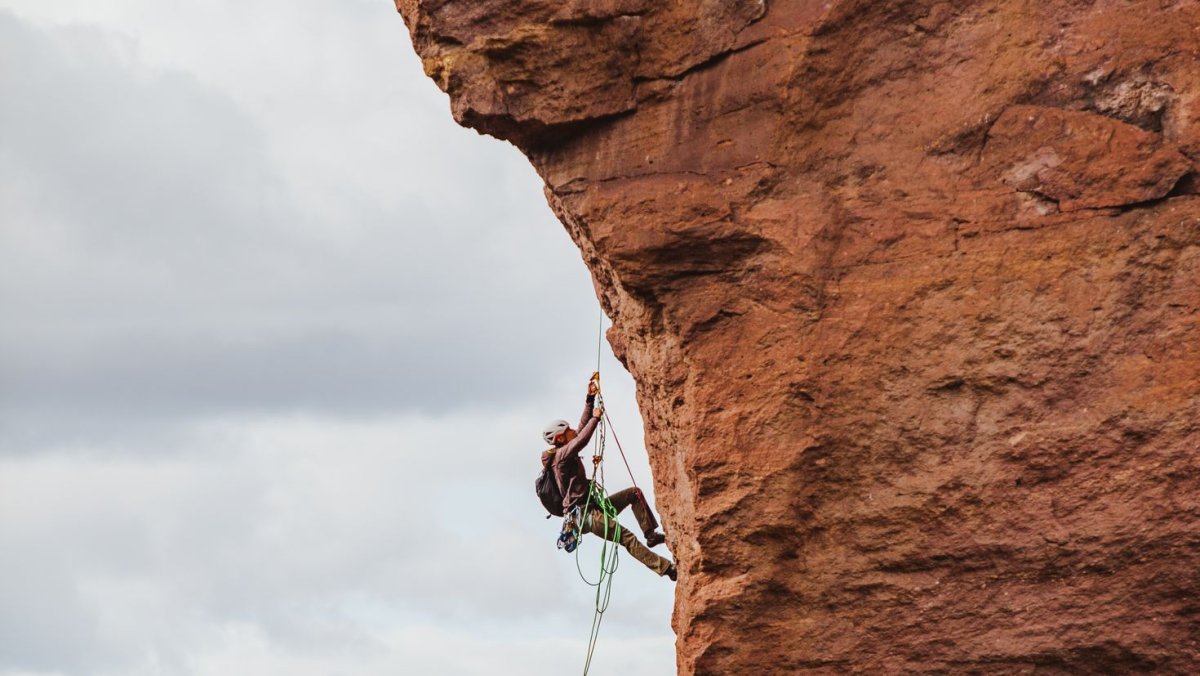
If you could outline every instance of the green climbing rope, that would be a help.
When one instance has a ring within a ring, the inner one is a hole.
[[[593,619],[583,673],[587,676],[592,662],[602,620],[611,598],[613,577],[618,567],[618,545],[621,534],[621,527],[617,517],[617,510],[610,500],[603,486],[604,480],[603,460],[606,435],[606,422],[601,418],[594,436],[596,446],[595,453],[596,461],[592,479],[589,483],[589,498],[585,503],[578,526],[582,530],[593,515],[594,507],[599,509],[597,516],[604,518],[603,533],[600,552],[599,575],[593,583],[583,571],[580,556],[580,548],[576,550],[576,563],[581,579],[596,590]],[[603,398],[598,392],[595,404],[603,407]],[[582,543],[582,531],[579,538]]]

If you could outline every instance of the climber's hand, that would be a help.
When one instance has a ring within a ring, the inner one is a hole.
[[[604,406],[596,406],[593,410],[593,417],[599,419],[604,415]]]
[[[587,391],[588,396],[594,396],[598,393],[599,389],[598,385],[595,380],[591,380],[588,384]]]

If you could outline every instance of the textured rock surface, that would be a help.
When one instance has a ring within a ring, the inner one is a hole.
[[[682,568],[674,617],[680,673],[1125,672],[1200,673],[1200,204],[1193,172],[1200,155],[1200,4],[1191,1],[1021,0],[954,2],[875,0],[396,0],[428,72],[449,94],[458,121],[518,144],[544,177],[549,201],[582,251],[614,326],[608,337],[637,380],[660,509]]]

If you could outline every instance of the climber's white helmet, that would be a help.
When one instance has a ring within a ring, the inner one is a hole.
[[[554,445],[556,437],[570,428],[568,421],[560,420],[553,420],[545,426],[543,430],[543,437],[547,444]]]

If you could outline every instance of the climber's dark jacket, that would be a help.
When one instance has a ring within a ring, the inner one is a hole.
[[[563,496],[564,513],[577,506],[583,505],[587,498],[589,484],[584,463],[578,455],[586,447],[599,421],[593,414],[594,396],[588,396],[577,430],[577,436],[568,443],[542,453],[542,466],[553,463],[553,473]]]

